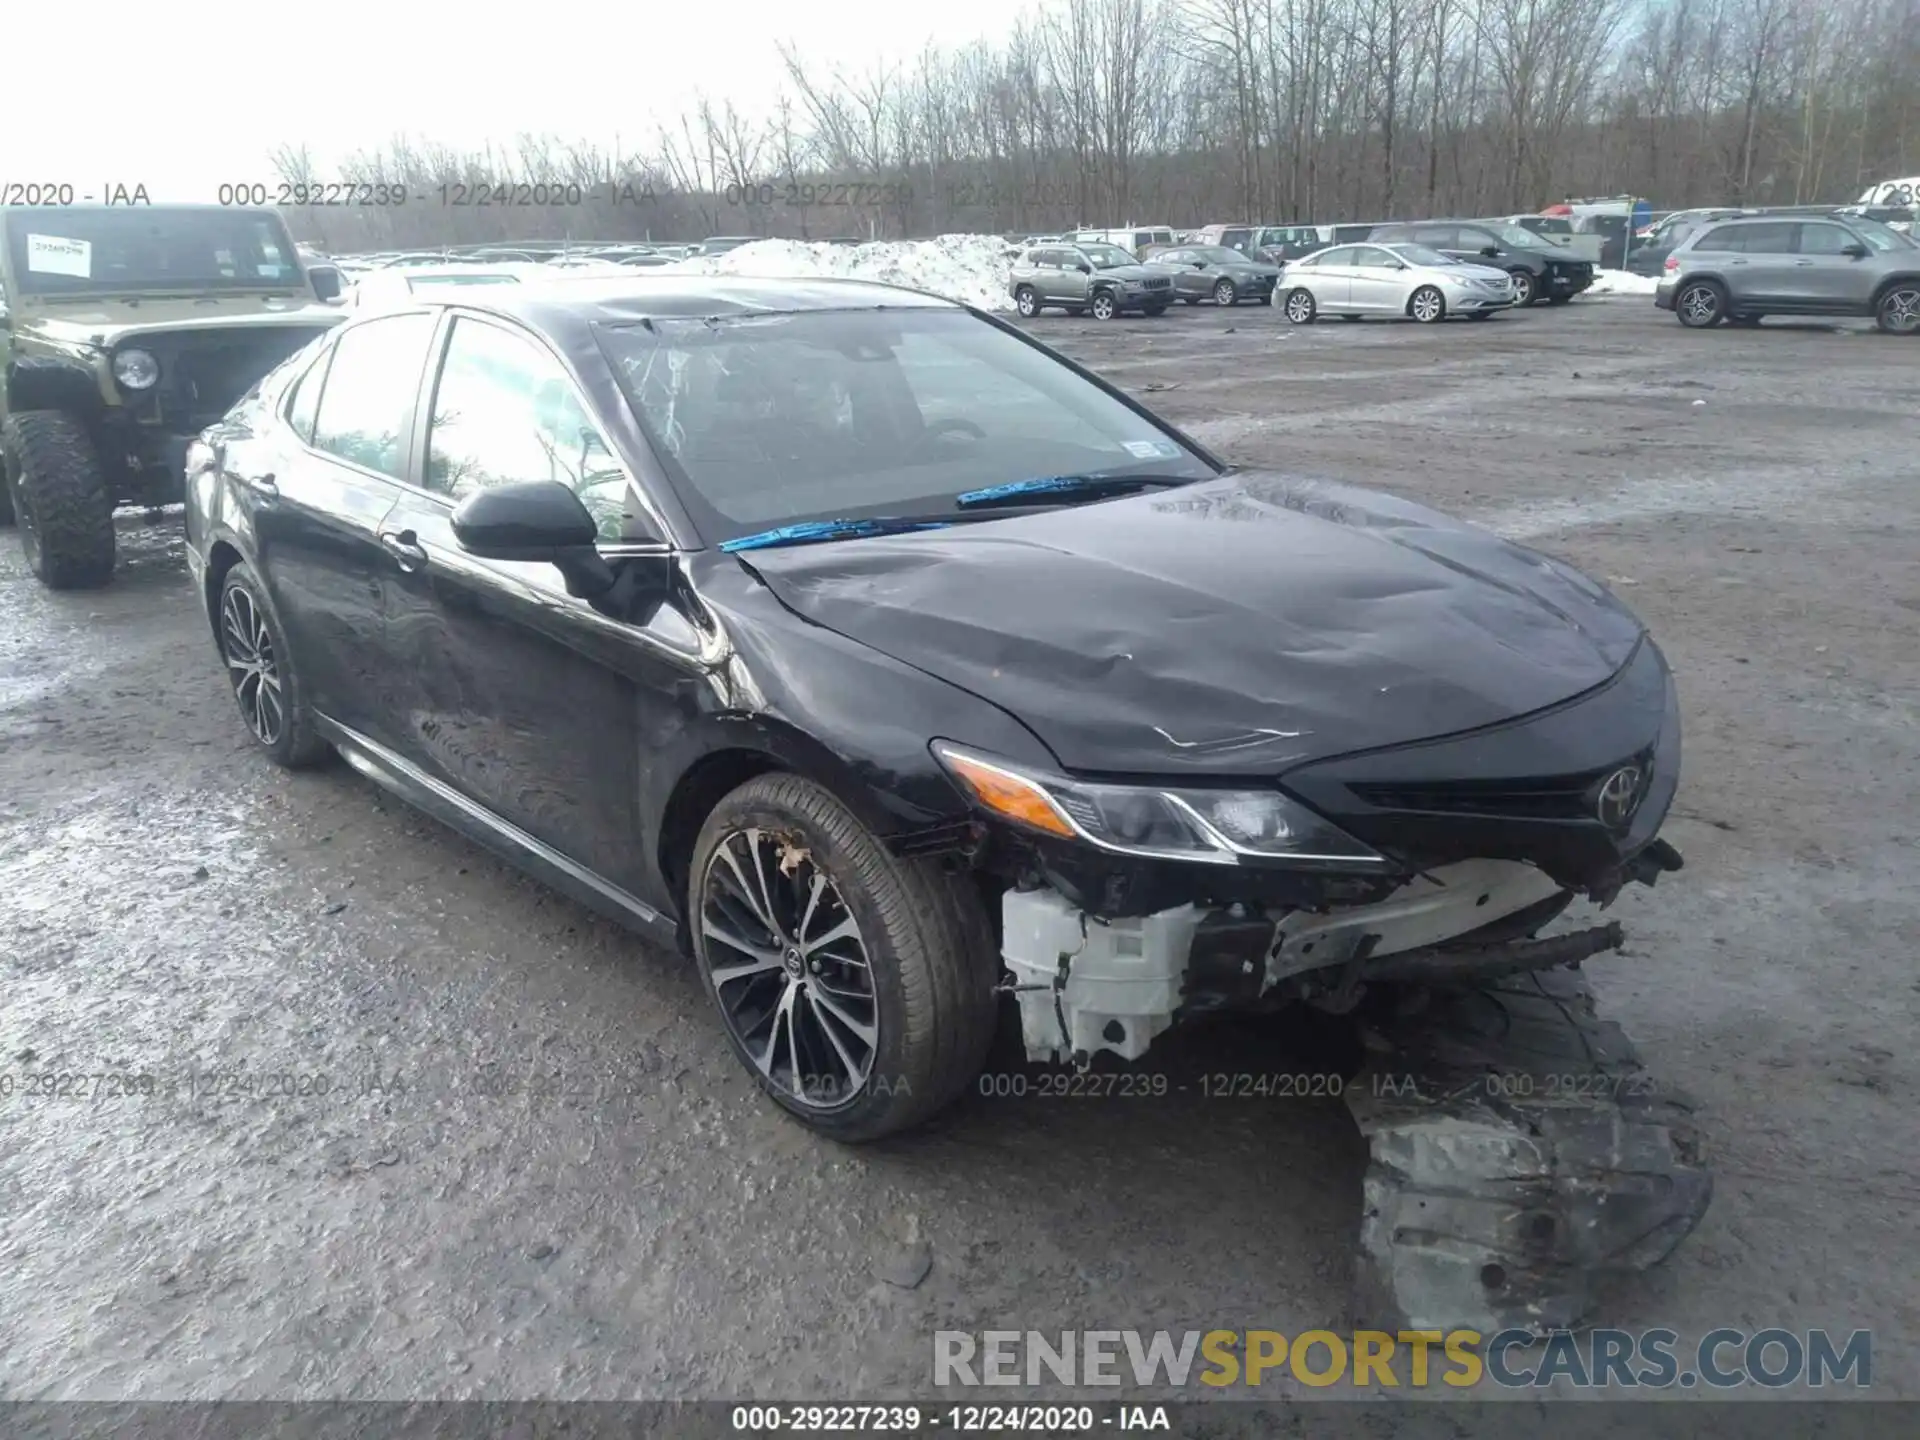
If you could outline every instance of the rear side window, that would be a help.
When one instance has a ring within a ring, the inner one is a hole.
[[[1413,231],[1411,237],[1414,242],[1440,248],[1458,248],[1462,241],[1461,232],[1454,227],[1442,226],[1421,226]],[[1469,242],[1476,238],[1468,235]]]
[[[435,317],[424,312],[385,317],[357,325],[341,334],[334,345],[313,425],[313,446],[347,461],[395,479],[404,479],[408,437],[428,346],[435,327]]]
[[[1795,252],[1796,226],[1787,222],[1722,226],[1712,231],[1694,248],[1750,254],[1789,254]]]
[[[304,443],[312,443],[315,419],[332,347],[328,345],[323,348],[315,360],[294,383],[285,410],[286,421]]]

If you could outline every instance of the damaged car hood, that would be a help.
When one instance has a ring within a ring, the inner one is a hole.
[[[1339,754],[1457,733],[1549,707],[1606,682],[1629,658],[1643,626],[1603,587],[1556,561],[1426,508],[1371,491],[1268,473],[1242,472],[1176,489],[910,535],[761,550],[739,557],[797,615],[972,691],[1023,720],[1068,768],[1083,772],[1265,774]]]

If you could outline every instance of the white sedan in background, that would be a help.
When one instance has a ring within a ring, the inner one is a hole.
[[[1358,243],[1331,247],[1287,264],[1274,294],[1290,322],[1305,325],[1326,314],[1354,320],[1367,316],[1408,317],[1423,323],[1435,323],[1453,314],[1479,319],[1516,303],[1512,279],[1503,269],[1464,262],[1422,245]]]

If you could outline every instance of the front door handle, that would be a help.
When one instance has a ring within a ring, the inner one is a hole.
[[[255,476],[246,476],[244,482],[248,488],[264,499],[278,499],[279,493],[275,474],[269,472]]]
[[[382,532],[379,537],[381,545],[395,560],[400,570],[408,572],[417,571],[427,563],[428,555],[425,549],[420,545],[414,532],[410,530],[396,532]]]

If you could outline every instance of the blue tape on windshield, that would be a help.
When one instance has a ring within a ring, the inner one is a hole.
[[[807,541],[869,537],[884,534],[943,528],[946,522],[919,522],[904,524],[875,520],[849,522],[804,522],[752,534],[721,543],[717,548],[729,553]]]
[[[962,506],[980,503],[1005,496],[1029,493],[1042,493],[1071,490],[1085,487],[1088,482],[1086,477],[1060,476],[1022,480],[962,493],[955,497],[955,503]]]

